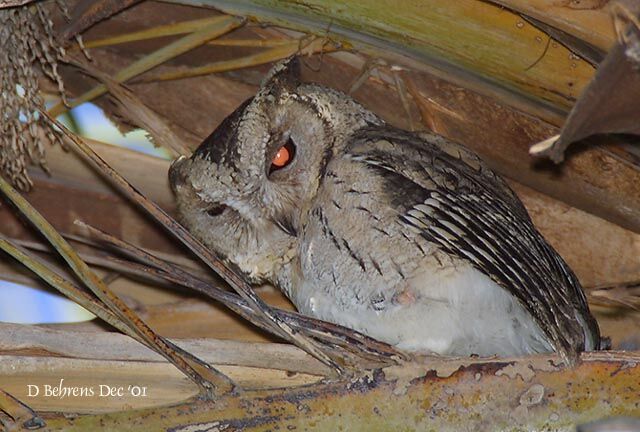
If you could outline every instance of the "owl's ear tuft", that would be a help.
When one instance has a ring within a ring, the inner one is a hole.
[[[292,56],[275,64],[265,77],[260,88],[270,93],[276,92],[284,90],[290,91],[294,91],[300,83],[300,63],[296,56]]]

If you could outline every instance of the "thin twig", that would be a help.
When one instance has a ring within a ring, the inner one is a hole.
[[[117,238],[83,222],[77,221],[75,223],[86,230],[90,236],[98,239],[100,243],[84,237],[62,234],[67,238],[87,245],[92,248],[92,252],[82,252],[78,255],[86,262],[121,274],[143,279],[148,282],[184,292],[181,287],[193,290],[221,303],[247,320],[252,321],[248,316],[253,316],[256,320],[260,319],[244,300],[236,294],[220,288],[204,274],[194,274],[195,268],[186,270],[177,264],[155,256],[145,250]],[[369,362],[368,367],[379,367],[395,363],[399,359],[405,359],[404,355],[392,347],[348,328],[318,320],[298,313],[274,307],[274,312],[294,329],[327,344],[338,346]],[[31,250],[51,252],[47,247],[40,243],[29,241],[12,239],[13,242]],[[116,258],[100,249],[101,244],[106,246],[114,252],[137,262]],[[261,322],[255,325],[272,333],[270,326]],[[48,261],[44,265],[52,267]]]
[[[49,264],[37,257],[28,253],[14,242],[0,235],[0,249],[7,253],[20,263],[29,269],[49,285],[71,300],[89,311],[117,329],[139,341],[144,342],[124,324],[118,317],[95,298],[77,286],[54,271]]]
[[[135,81],[138,82],[148,82],[180,79],[234,70],[261,65],[284,59],[295,54],[308,55],[320,52],[331,52],[337,49],[331,45],[327,45],[327,41],[317,38],[306,46],[301,48],[299,41],[290,42],[289,44],[277,46],[261,52],[243,57],[229,60],[219,61],[197,67],[190,67],[178,68],[169,72],[151,74]]]
[[[116,73],[113,78],[115,82],[124,82],[168,60],[186,52],[228,32],[242,25],[243,20],[234,17],[226,16],[217,16],[210,19],[209,24],[205,26],[200,30],[183,37],[143,57]],[[100,84],[76,98],[70,104],[71,108],[96,98],[107,92],[107,88],[104,84]],[[62,103],[58,103],[48,111],[52,116],[56,117],[66,111],[66,107]]]
[[[428,129],[440,135],[447,136],[448,132],[439,116],[434,112],[434,108],[438,108],[438,111],[443,111],[443,109],[433,101],[422,96],[412,78],[405,74],[403,77],[408,92],[419,109],[422,121]]]
[[[395,83],[396,89],[402,105],[407,117],[409,124],[409,128],[412,132],[415,130],[412,116],[411,112],[410,105],[407,98],[407,90],[403,80],[399,73],[399,71],[392,68],[392,73]]]
[[[78,35],[97,23],[141,1],[141,0],[85,0],[77,4],[73,20],[69,25],[60,32],[60,40],[66,41]]]
[[[226,376],[205,363],[198,360],[187,353],[182,352],[162,337],[158,335],[149,327],[117,296],[108,288],[77,254],[74,250],[45,218],[36,210],[7,182],[0,175],[0,189],[7,198],[39,231],[64,259],[72,270],[93,293],[99,299],[121,320],[144,340],[177,367],[198,385],[203,395],[207,397],[211,397],[228,393],[234,390],[235,386]]]
[[[145,338],[131,326],[129,325],[113,312],[105,307],[90,295],[56,273],[50,268],[51,266],[37,258],[27,253],[11,242],[0,237],[0,248],[12,256],[17,260],[35,273],[52,287],[103,320],[130,337],[167,358],[171,363],[175,365],[175,363],[151,341]],[[207,371],[210,367],[203,363],[198,359],[176,346],[172,343],[163,339],[164,343],[190,364],[200,365],[202,363]]]
[[[122,33],[115,36],[111,36],[104,38],[85,41],[84,48],[95,48],[116,45],[131,42],[147,40],[162,37],[191,33],[199,30],[208,25],[213,21],[216,22],[218,17],[208,18],[185,21],[164,25],[157,26],[138,31],[127,33]]]
[[[83,42],[84,48],[96,48],[117,45],[125,43],[134,42],[189,33],[196,31],[200,29],[211,21],[211,18],[200,19],[185,21],[152,27],[146,29],[88,41]],[[256,47],[262,48],[279,46],[291,43],[290,39],[229,39],[219,40],[215,39],[207,42],[208,45],[221,46]]]
[[[289,324],[294,330],[321,342],[347,365],[366,369],[382,367],[397,363],[397,360],[405,358],[403,355],[390,346],[367,337],[347,328],[321,321],[293,312],[273,307],[273,313],[280,319]],[[258,316],[248,304],[236,294],[222,290],[187,273],[183,274],[172,272],[167,272],[157,268],[111,258],[112,261],[122,267],[127,266],[134,272],[147,275],[153,280],[164,280],[192,290],[202,294],[223,304],[232,311],[265,331],[273,333],[271,324]],[[336,352],[336,347],[340,347],[344,351]]]
[[[128,265],[132,272],[149,275],[155,280],[164,279],[194,290],[223,304],[246,319],[254,321],[251,317],[259,318],[246,302],[236,295],[213,286],[175,265],[168,263],[133,245],[80,221],[74,222],[85,229],[90,236],[104,242],[110,247],[151,267],[147,267],[112,259],[121,269]],[[317,338],[325,343],[337,345],[363,358],[375,361],[379,364],[386,364],[393,363],[395,358],[402,358],[402,354],[390,346],[370,338],[350,329],[321,321],[292,312],[276,308],[272,308],[274,312],[282,319],[290,324],[295,330]],[[272,330],[261,321],[254,324],[268,331]]]
[[[291,43],[291,39],[216,39],[208,42],[207,45],[218,46],[244,47],[259,48],[269,48],[287,45]]]
[[[547,41],[543,50],[541,54],[537,57],[535,61],[524,69],[525,72],[528,71],[534,67],[544,58],[548,51],[552,39],[551,36],[547,36]]]
[[[640,281],[629,281],[631,282],[620,283],[612,285],[601,285],[594,287],[586,287],[585,290],[590,303],[606,306],[622,307],[636,311],[640,311]]]
[[[370,57],[369,56],[362,66],[357,76],[353,81],[348,90],[348,94],[351,95],[357,91],[370,78],[373,71],[378,67],[384,65],[381,60]]]
[[[167,284],[166,280],[149,276],[149,274],[133,268],[128,265],[130,261],[114,260],[114,256],[102,250],[100,244],[85,238],[69,234],[61,233],[65,239],[84,244],[90,247],[91,251],[78,252],[78,254],[86,263],[129,276],[142,278],[149,281],[166,286]],[[28,250],[47,253],[52,253],[51,249],[42,243],[27,240],[11,238],[11,242]],[[199,279],[211,284],[215,283],[209,276],[211,274],[206,274],[194,268],[188,268],[189,274]],[[185,265],[181,263],[179,264],[167,257],[160,255],[159,258],[166,262],[176,265]],[[130,257],[124,250],[116,248],[115,252],[125,256]],[[53,262],[47,262],[47,265],[54,266]],[[139,257],[131,257],[131,258],[139,260]],[[84,241],[77,240],[84,239]]]

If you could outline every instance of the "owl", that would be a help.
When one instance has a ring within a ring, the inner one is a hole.
[[[190,156],[173,162],[168,176],[176,196],[180,221],[211,250],[243,272],[252,284],[271,283],[283,291],[301,313],[346,326],[407,351],[458,356],[511,356],[556,351],[572,365],[581,351],[600,349],[600,334],[576,275],[534,227],[526,210],[509,186],[469,149],[434,134],[408,132],[389,125],[348,96],[333,89],[300,81],[298,61],[289,59],[272,68],[255,96],[242,104]]]

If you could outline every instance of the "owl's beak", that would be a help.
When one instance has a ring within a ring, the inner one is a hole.
[[[289,219],[283,218],[279,218],[275,217],[277,218],[271,218],[272,222],[276,224],[283,232],[293,237],[297,237],[297,231]]]
[[[170,185],[174,193],[177,193],[177,189],[183,186],[185,182],[185,174],[184,170],[180,168],[188,158],[182,155],[172,163],[170,167],[168,172]]]

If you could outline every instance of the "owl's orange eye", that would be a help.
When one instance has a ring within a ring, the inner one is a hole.
[[[269,171],[269,175],[273,172],[281,169],[289,165],[293,160],[295,156],[296,148],[291,138],[289,138],[285,145],[279,148],[272,160],[271,165]]]
[[[286,147],[287,146],[282,146],[278,151],[272,161],[272,164],[277,167],[283,167],[290,161],[291,157],[290,153],[289,152]]]

